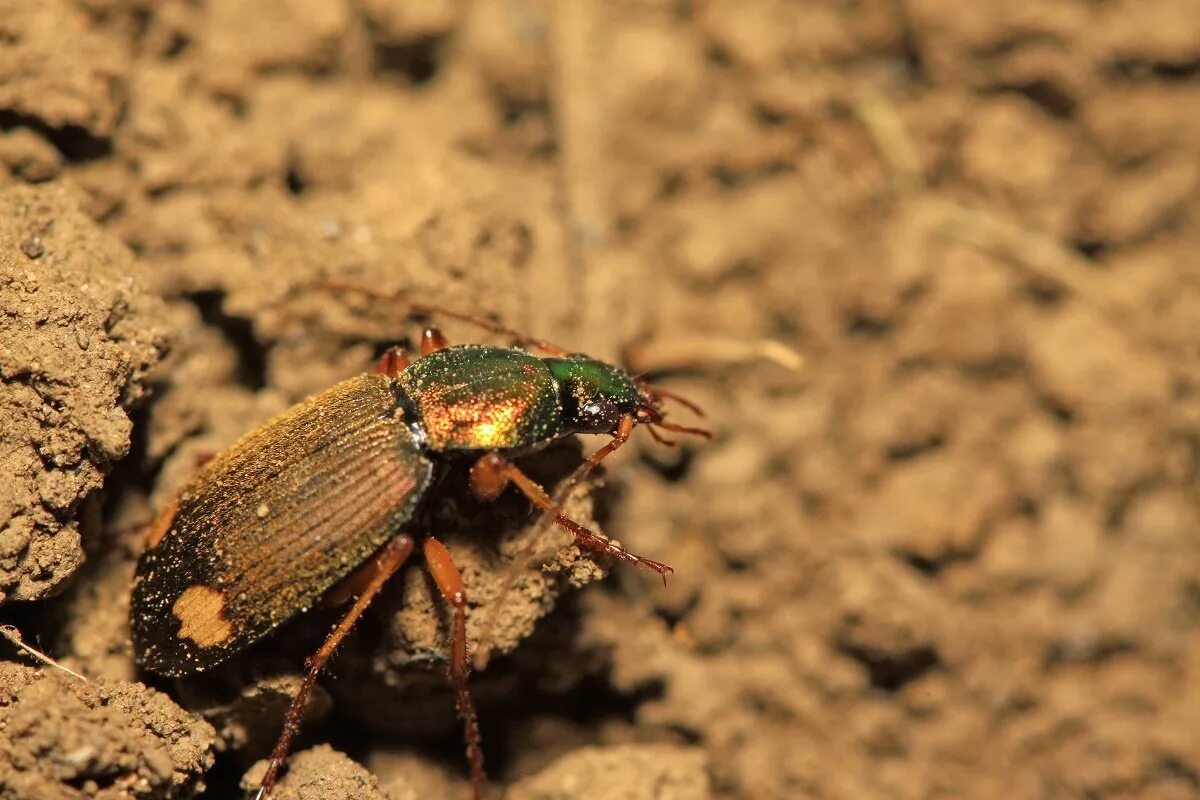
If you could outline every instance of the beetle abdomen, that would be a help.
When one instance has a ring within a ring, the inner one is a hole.
[[[459,450],[522,449],[536,446],[558,435],[561,415],[554,378],[541,360],[519,349],[476,345],[463,345],[437,351],[416,361],[400,375],[399,380],[416,411],[426,437],[425,446],[434,451]]]
[[[139,561],[132,601],[132,627],[136,658],[145,667],[168,675],[201,671],[229,657],[307,607],[374,553],[412,517],[431,479],[433,464],[417,449],[397,398],[395,381],[381,375],[363,375],[343,382],[266,422],[206,465],[178,494],[175,513]]]

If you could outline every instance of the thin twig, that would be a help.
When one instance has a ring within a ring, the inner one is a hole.
[[[0,635],[7,639],[18,648],[24,651],[42,663],[67,673],[82,681],[88,681],[85,677],[67,668],[45,654],[25,643],[20,632],[14,625],[0,625]]]
[[[635,345],[628,348],[625,354],[625,366],[634,373],[678,371],[747,364],[759,361],[769,361],[791,371],[801,371],[804,363],[803,356],[791,347],[772,339],[748,339],[714,336],[678,337],[667,340],[656,340]]]

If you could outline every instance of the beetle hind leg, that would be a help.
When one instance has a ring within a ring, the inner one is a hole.
[[[306,672],[305,677],[286,714],[282,732],[270,757],[268,769],[261,782],[254,800],[261,800],[269,795],[276,782],[302,721],[304,709],[318,674],[368,606],[393,574],[399,569],[412,553],[415,543],[411,536],[399,533],[368,563],[374,566],[374,575],[365,585],[353,605],[333,629],[316,653],[306,660]]]
[[[464,725],[464,737],[471,774],[474,800],[482,800],[485,780],[481,737],[474,705],[469,689],[470,658],[467,647],[466,630],[467,599],[461,575],[447,549],[440,541],[431,536],[425,539],[423,545],[427,568],[444,598],[451,605],[453,616],[448,674],[456,693],[457,712]]]

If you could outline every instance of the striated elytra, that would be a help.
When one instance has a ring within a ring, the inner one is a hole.
[[[165,675],[180,675],[202,671],[229,658],[297,613],[306,610],[338,582],[383,546],[414,514],[431,479],[434,463],[416,446],[395,381],[382,375],[363,375],[345,381],[268,421],[205,465],[179,492],[170,528],[144,552],[137,569],[132,600],[132,631],[136,659],[142,666]]]

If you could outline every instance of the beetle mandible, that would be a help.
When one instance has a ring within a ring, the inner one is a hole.
[[[416,361],[400,346],[385,351],[370,373],[350,378],[272,418],[205,464],[152,521],[132,589],[131,623],[136,661],[150,671],[173,676],[202,672],[250,646],[290,618],[331,597],[356,598],[306,666],[305,677],[288,710],[257,797],[270,794],[299,728],[306,702],[321,669],[389,578],[420,548],[428,570],[452,613],[448,671],[464,731],[474,799],[482,799],[485,778],[479,728],[468,684],[470,665],[466,636],[467,593],[449,550],[429,532],[410,528],[441,471],[463,458],[471,460],[470,487],[479,500],[492,500],[513,484],[546,516],[571,533],[578,545],[668,575],[670,566],[635,555],[565,516],[554,499],[511,460],[576,433],[609,434],[612,439],[585,459],[571,480],[576,480],[629,440],[635,425],[643,423],[660,442],[659,429],[709,438],[710,432],[665,421],[662,401],[668,397],[700,411],[682,397],[651,385],[617,367],[474,316],[438,307],[409,305],[413,314],[449,316],[512,338],[523,346],[450,345],[436,328],[425,329]]]

